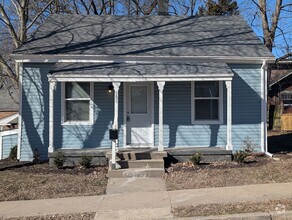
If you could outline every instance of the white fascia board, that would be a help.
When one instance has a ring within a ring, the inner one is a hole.
[[[28,62],[45,63],[68,62],[123,62],[127,61],[132,62],[191,62],[195,61],[206,62],[215,62],[236,63],[244,63],[261,64],[265,60],[272,62],[275,62],[275,57],[251,57],[229,56],[116,56],[108,55],[110,56],[102,55],[21,55],[13,54],[14,61],[26,63]]]
[[[221,75],[215,76],[175,76],[148,76],[144,77],[122,76],[117,76],[111,77],[105,76],[101,76],[75,75],[71,76],[73,75],[56,76],[48,75],[49,81],[66,82],[131,82],[152,81],[219,81],[232,80],[232,76],[228,75],[228,76]]]

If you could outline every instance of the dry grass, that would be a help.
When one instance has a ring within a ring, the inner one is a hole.
[[[238,164],[235,162],[217,163],[206,165],[198,165],[194,166],[189,163],[177,164],[170,168],[168,174],[166,174],[166,182],[167,190],[171,191],[172,190],[191,189],[213,187],[222,187],[243,185],[271,183],[292,182],[292,154],[277,155],[278,161],[265,156],[261,156],[250,158],[250,163]]]
[[[262,202],[247,202],[227,204],[207,204],[195,206],[188,206],[172,208],[174,209],[172,211],[176,217],[186,217],[199,216],[220,215],[237,214],[242,213],[265,212],[275,211],[279,211],[292,210],[292,199],[284,199],[282,200],[274,200]]]
[[[70,169],[60,169],[49,167],[49,164],[37,164],[39,165],[28,166],[0,171],[0,201],[25,200],[55,198],[78,196],[83,196],[104,194],[106,189],[107,181],[106,175],[107,171],[107,167],[99,167],[87,169],[78,168]]]
[[[95,213],[79,213],[81,214],[76,214],[56,215],[37,216],[31,217],[26,217],[8,218],[1,218],[0,216],[0,220],[89,220],[94,219]]]

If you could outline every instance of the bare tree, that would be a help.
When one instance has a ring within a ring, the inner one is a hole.
[[[275,1],[257,0],[252,0],[252,1],[256,6],[257,7],[261,22],[261,27],[263,34],[263,39],[264,43],[269,50],[272,51],[274,46],[275,46],[275,38],[278,36],[282,36],[283,40],[283,43],[286,44],[286,54],[287,52],[288,54],[291,49],[289,44],[287,40],[287,35],[292,33],[287,33],[284,29],[280,27],[279,23],[281,19],[288,19],[287,15],[285,17],[281,17],[281,13],[286,12],[292,12],[291,7],[292,7],[292,3],[287,3],[285,4],[283,0],[276,0],[274,4],[270,3]],[[291,20],[292,16],[290,13],[290,18]],[[256,17],[256,15],[253,16]]]

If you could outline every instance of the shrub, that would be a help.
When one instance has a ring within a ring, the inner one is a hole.
[[[194,164],[199,165],[202,159],[202,154],[200,153],[195,153],[190,159],[190,161]]]
[[[62,168],[66,160],[66,158],[63,152],[59,151],[55,154],[54,161],[55,166],[59,169]]]
[[[9,158],[12,160],[16,160],[17,158],[17,145],[13,147],[12,147],[9,154]]]
[[[245,162],[245,158],[249,155],[248,154],[246,151],[240,150],[241,151],[236,151],[233,155],[234,160],[239,163],[243,163]]]
[[[89,168],[90,168],[92,164],[91,165],[92,159],[92,157],[90,156],[88,156],[84,154],[82,154],[80,161],[79,159],[79,163],[82,167]]]
[[[242,149],[248,153],[252,153],[254,150],[255,145],[254,144],[249,136],[247,136],[243,141]]]

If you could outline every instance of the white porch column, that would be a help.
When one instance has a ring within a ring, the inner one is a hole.
[[[54,148],[53,144],[54,140],[54,91],[56,87],[56,82],[54,81],[49,81],[49,146],[48,151],[49,153],[53,153],[54,152]]]
[[[159,142],[158,151],[164,151],[163,140],[163,93],[165,82],[157,82],[157,84],[159,91]]]
[[[227,90],[227,143],[226,150],[231,150],[233,149],[232,144],[232,81],[228,80],[230,81],[225,81],[226,86]]]
[[[120,82],[113,82],[114,92],[114,119],[112,129],[118,129],[118,99],[119,99],[118,95],[120,84]],[[118,142],[118,140],[112,140],[112,161],[111,159],[112,165],[112,169],[116,169],[116,157],[115,159],[116,153]]]

